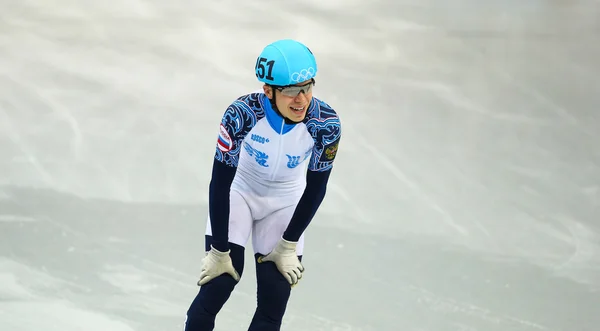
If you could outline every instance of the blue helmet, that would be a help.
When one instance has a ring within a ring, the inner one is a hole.
[[[285,39],[276,41],[266,46],[258,57],[255,66],[255,73],[258,80],[270,85],[284,86],[293,85],[309,80],[315,76],[317,72],[317,66],[315,58],[312,52],[304,45],[297,41],[289,39]]]

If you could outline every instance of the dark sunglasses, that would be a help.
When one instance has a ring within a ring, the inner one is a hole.
[[[297,86],[293,85],[287,86],[271,86],[275,89],[280,91],[283,95],[291,97],[295,97],[299,95],[301,92],[307,94],[305,93],[310,93],[312,89],[312,86],[316,84],[316,83],[313,77],[309,83],[303,85]]]

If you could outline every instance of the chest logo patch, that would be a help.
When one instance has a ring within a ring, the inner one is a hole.
[[[252,134],[251,136],[251,140],[255,141],[261,144],[264,144],[269,142],[269,139],[256,134]]]
[[[245,142],[244,143],[244,147],[250,156],[254,157],[254,158],[257,163],[258,164],[263,167],[269,167],[268,163],[267,165],[267,160],[269,157],[267,154],[252,147],[249,143]]]
[[[300,156],[292,156],[288,154],[285,155],[288,157],[287,167],[290,168],[294,168],[298,166],[300,162]]]
[[[287,154],[286,155],[288,158],[287,167],[290,168],[294,168],[296,167],[310,156],[312,152],[312,150],[308,150],[304,155],[303,157],[299,156],[294,156]]]

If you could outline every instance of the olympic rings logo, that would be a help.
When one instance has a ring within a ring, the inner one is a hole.
[[[313,77],[315,73],[315,69],[312,67],[307,68],[309,69],[303,69],[299,72],[295,72],[291,74],[291,80],[294,82],[300,82],[305,81]]]

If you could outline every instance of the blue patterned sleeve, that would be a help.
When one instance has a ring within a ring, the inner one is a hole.
[[[256,123],[256,112],[253,112],[249,105],[248,99],[252,99],[251,95],[243,99],[238,99],[227,108],[222,118],[219,128],[219,132],[217,140],[216,150],[209,189],[209,210],[212,233],[212,246],[216,249],[223,252],[229,250],[228,236],[230,207],[229,200],[230,188],[236,172],[243,139]]]
[[[314,140],[314,146],[308,168],[311,171],[320,172],[330,170],[333,166],[334,161],[337,154],[339,143],[341,139],[341,125],[339,117],[330,109],[330,116],[317,119],[312,119],[307,122],[307,127]]]
[[[245,102],[238,100],[227,108],[222,118],[219,128],[219,132],[216,146],[215,159],[231,167],[237,167],[243,139],[256,123],[257,119],[256,113],[251,110],[249,106]]]

